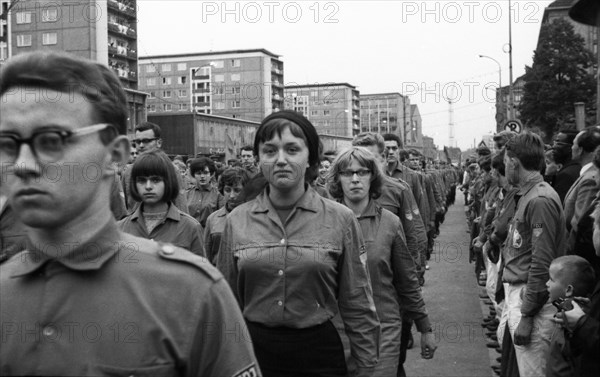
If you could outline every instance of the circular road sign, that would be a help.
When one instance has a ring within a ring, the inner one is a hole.
[[[510,120],[505,123],[504,130],[511,131],[517,133],[521,133],[522,129],[522,125],[520,121],[518,120]]]

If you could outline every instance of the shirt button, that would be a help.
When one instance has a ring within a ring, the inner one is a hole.
[[[47,337],[53,336],[55,331],[52,327],[48,326],[43,329],[43,335]]]
[[[284,305],[282,304],[284,303],[280,300],[276,303],[280,306]]]
[[[285,239],[281,239],[280,244],[283,245],[285,244]]]
[[[281,277],[284,273],[283,270],[279,270],[278,273]]]

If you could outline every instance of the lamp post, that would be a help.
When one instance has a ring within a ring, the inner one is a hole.
[[[334,122],[336,129],[338,126],[337,120],[339,116],[343,114],[347,114],[349,111],[350,110],[346,109],[342,111],[341,111],[337,114],[336,115],[334,119],[334,120],[333,124]],[[346,136],[344,131],[342,134],[338,136]],[[339,127],[343,130],[344,127],[342,126]]]
[[[501,102],[503,98],[502,84],[501,86],[502,81],[501,68],[501,64],[495,59],[489,56],[480,54],[479,57],[482,58],[486,58],[491,60],[495,62],[498,66],[499,81],[498,86],[499,84],[498,93],[499,93],[496,100],[497,102],[497,106],[501,106],[499,102]],[[510,116],[509,109],[510,103],[508,107],[507,105],[507,112],[506,116],[508,117]]]

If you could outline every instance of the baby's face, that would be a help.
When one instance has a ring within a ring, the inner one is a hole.
[[[563,282],[562,276],[560,276],[560,267],[555,264],[551,264],[549,271],[549,279],[546,284],[546,286],[550,296],[550,301],[553,301],[559,298],[565,298],[566,294],[567,285]]]

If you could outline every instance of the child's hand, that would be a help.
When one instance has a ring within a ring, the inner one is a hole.
[[[572,310],[566,311],[563,313],[563,317],[567,324],[568,328],[573,329],[578,320],[585,314],[581,307],[579,303],[574,300],[572,302],[573,308]]]

